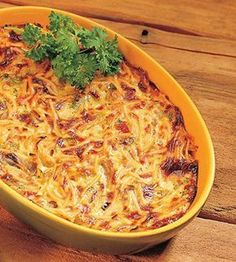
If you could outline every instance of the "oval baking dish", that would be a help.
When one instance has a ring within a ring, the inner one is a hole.
[[[184,117],[186,129],[193,136],[198,149],[196,157],[199,161],[198,187],[196,196],[192,204],[186,214],[178,220],[172,223],[157,229],[149,230],[142,232],[132,232],[128,233],[100,231],[75,224],[52,214],[28,200],[16,192],[0,180],[0,204],[10,212],[22,221],[30,225],[37,231],[62,244],[83,250],[93,252],[100,252],[114,254],[127,254],[139,252],[169,239],[185,226],[197,215],[207,199],[213,183],[215,166],[214,159],[214,151],[210,136],[206,126],[199,112],[189,97],[176,81],[155,61],[143,51],[126,39],[118,34],[119,48],[128,61],[132,62],[133,65],[142,67],[148,73],[150,80],[156,84],[160,90],[167,94],[172,102],[179,107]],[[53,8],[30,7],[22,7],[8,8],[0,10],[0,26],[7,24],[12,24],[39,23],[44,25],[48,24],[48,17]],[[112,37],[116,33],[88,19],[66,12],[58,10],[53,10],[59,13],[69,16],[77,23],[85,27],[90,28],[93,26],[103,27]]]

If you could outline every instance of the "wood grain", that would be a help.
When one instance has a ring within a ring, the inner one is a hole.
[[[0,2],[0,8],[14,7],[16,5],[8,3]]]
[[[124,1],[104,0],[65,1],[33,0],[5,0],[0,3],[0,8],[17,5],[38,5],[64,9],[92,18],[96,21],[120,33],[138,45],[164,66],[177,80],[184,88],[196,104],[207,124],[213,140],[216,156],[216,176],[213,188],[209,198],[200,216],[208,219],[198,218],[173,240],[139,255],[118,257],[94,255],[69,249],[53,243],[21,224],[0,207],[0,262],[27,261],[152,261],[236,261],[235,242],[236,204],[235,206],[236,184],[235,172],[236,168],[236,152],[235,148],[236,140],[236,47],[236,2],[232,0],[221,1],[217,0],[199,1],[180,0],[177,5],[175,0]],[[142,37],[142,30],[148,30],[148,37]],[[233,224],[223,223],[218,221],[228,222]]]
[[[232,223],[236,223],[236,207],[234,197],[236,194],[236,181],[235,176],[236,164],[235,160],[236,153],[235,149],[236,139],[236,113],[235,109],[236,101],[236,41],[232,41],[219,39],[211,42],[208,38],[170,33],[151,28],[101,20],[96,19],[96,21],[111,28],[125,36],[134,42],[158,61],[173,75],[184,88],[196,104],[206,122],[212,137],[215,149],[216,157],[216,176],[214,186],[210,196],[200,216],[225,221]],[[148,37],[145,39],[146,43],[142,44],[142,39],[141,34],[144,29],[149,31]]]
[[[23,257],[23,262],[40,262],[42,261],[51,262],[55,261],[60,262],[85,261],[104,262],[109,261],[167,261],[171,262],[194,261],[235,261],[236,257],[236,252],[235,248],[236,242],[236,225],[229,224],[210,220],[197,218],[185,229],[176,237],[168,242],[153,248],[137,255],[127,256],[120,256],[98,255],[70,249],[56,244],[38,234],[19,222],[5,211],[0,209],[0,262],[21,262]]]
[[[33,0],[29,1],[25,0],[5,0],[4,2],[20,5],[35,5],[53,7],[68,10],[81,15],[96,18],[102,18],[108,20],[112,20],[124,22],[128,22],[131,24],[140,24],[149,26],[163,30],[183,34],[205,36],[216,38],[235,39],[236,23],[236,15],[236,8],[234,0],[217,1],[213,0],[204,1],[198,0],[191,1],[187,0],[180,0],[177,5],[175,0],[158,1],[154,0],[144,1],[138,1],[128,0],[124,1],[114,0],[95,0],[75,1],[69,0],[65,1],[49,0]]]
[[[236,138],[235,134],[236,128],[235,114],[234,109],[236,102],[236,40],[212,39],[208,38],[182,34],[176,34],[141,25],[132,25],[128,23],[113,22],[102,19],[96,19],[94,20],[120,33],[138,45],[158,61],[177,79],[197,105],[205,120],[212,136],[216,153],[216,177],[214,186],[209,199],[200,216],[229,222],[236,223],[236,207],[234,204],[234,196],[236,193],[236,179],[232,180],[236,168],[234,146],[236,142]],[[148,35],[144,40],[141,35],[144,29],[148,31]]]

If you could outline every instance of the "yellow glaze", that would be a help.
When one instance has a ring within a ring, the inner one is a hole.
[[[174,104],[179,107],[184,117],[186,127],[189,133],[194,137],[195,141],[199,148],[196,157],[199,161],[198,189],[196,197],[190,208],[185,215],[175,222],[166,226],[153,230],[148,230],[144,232],[121,233],[117,232],[106,232],[88,228],[70,222],[52,214],[23,197],[9,187],[0,180],[0,204],[22,221],[30,225],[37,231],[62,244],[83,250],[93,252],[98,252],[114,254],[126,254],[135,253],[148,248],[169,239],[175,235],[197,215],[204,204],[210,192],[214,179],[215,166],[213,145],[207,128],[199,112],[189,97],[176,81],[155,61],[143,51],[122,36],[118,35],[120,49],[126,58],[133,64],[141,67],[148,72],[150,79],[157,85],[159,89],[166,93]],[[33,23],[48,24],[48,16],[53,9],[28,6],[30,7],[19,7],[0,9],[0,26],[7,24],[21,24],[30,22]],[[58,10],[53,10],[59,13],[69,16],[76,22],[88,28],[95,26],[104,27],[88,19],[66,12]],[[116,33],[109,29],[105,28],[111,37]]]

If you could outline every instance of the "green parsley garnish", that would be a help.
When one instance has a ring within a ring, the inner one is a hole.
[[[114,39],[109,39],[106,31],[100,28],[95,27],[89,30],[74,23],[72,19],[66,16],[52,12],[49,16],[49,31],[45,32],[38,26],[31,24],[26,25],[22,34],[23,40],[30,48],[30,50],[26,52],[26,56],[38,62],[48,59],[51,61],[54,72],[58,78],[66,81],[76,87],[82,89],[93,80],[95,74],[98,70],[104,75],[111,75],[116,74],[119,70],[119,66],[122,59],[122,56],[118,49],[117,35]]]

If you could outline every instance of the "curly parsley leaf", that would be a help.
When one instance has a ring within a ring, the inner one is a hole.
[[[58,31],[58,35],[56,39],[56,52],[61,55],[68,56],[65,58],[69,59],[73,57],[79,53],[80,49],[79,45],[78,44],[78,38],[76,37],[65,29],[62,29]]]
[[[46,49],[45,51],[44,47],[40,46],[42,47],[33,48],[29,51],[26,53],[26,57],[34,59],[37,62],[39,62],[46,58],[47,54],[46,53]]]
[[[49,16],[49,22],[50,20],[49,26],[49,30],[55,35],[57,34],[59,30],[64,28],[65,29],[69,32],[75,34],[78,29],[78,26],[75,24],[71,18],[63,15],[61,15],[53,11],[52,11],[50,15]]]
[[[37,26],[35,26],[31,24],[27,25],[26,25],[22,34],[23,41],[30,46],[31,46],[35,45],[40,38],[41,36],[41,29]]]
[[[74,57],[73,59],[65,60],[63,56],[58,56],[52,60],[52,64],[55,72],[58,77],[67,81],[73,86],[81,87],[86,85],[90,83],[92,80],[94,76],[97,69],[96,61],[93,56],[91,56],[87,54],[82,54]]]
[[[95,27],[90,30],[75,24],[72,19],[66,16],[51,12],[49,18],[50,22],[49,27],[50,31],[46,31],[37,26],[30,24],[26,26],[22,35],[24,41],[31,49],[26,54],[26,56],[38,62],[48,59],[51,60],[53,69],[57,77],[71,84],[71,85],[82,89],[93,80],[95,74],[98,71],[105,75],[111,75],[118,72],[120,63],[122,60],[122,56],[118,49],[118,45],[117,36],[113,39],[109,40],[106,31],[100,28]]]
[[[84,47],[85,48],[95,48],[95,49],[100,46],[105,40],[106,42],[107,35],[106,31],[102,29],[94,27],[91,31],[88,30],[84,28],[80,28],[79,32],[78,30],[78,35],[82,44]]]
[[[117,66],[120,62],[122,58],[122,56],[116,47],[117,47],[118,43],[117,40],[117,36],[115,39],[108,41],[103,41],[103,43],[97,47],[95,47],[97,61],[99,61],[99,68],[103,74],[107,74],[110,75],[115,74],[119,71],[119,67]]]

